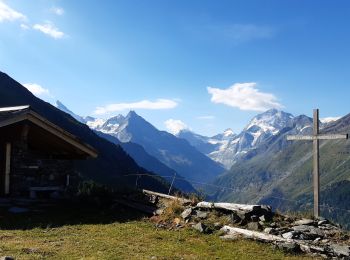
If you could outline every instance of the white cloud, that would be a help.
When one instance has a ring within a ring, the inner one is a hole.
[[[211,120],[215,118],[214,116],[210,115],[207,115],[203,116],[198,116],[197,119],[204,120]]]
[[[44,88],[38,84],[34,83],[23,83],[25,84],[21,84],[36,96],[50,96],[50,94],[49,90]]]
[[[13,9],[0,0],[0,22],[7,21],[25,20],[26,20],[26,16],[23,14]]]
[[[55,39],[59,39],[64,37],[65,35],[64,33],[57,28],[51,23],[49,22],[44,23],[46,24],[37,24],[33,25],[33,29],[40,31],[45,34]]]
[[[284,107],[278,101],[276,96],[270,93],[264,93],[257,89],[257,83],[252,82],[248,83],[236,83],[227,89],[222,89],[210,87],[207,88],[209,94],[211,94],[211,102],[219,104],[224,104],[232,107],[236,107],[242,110],[261,111],[265,111],[272,108],[279,108],[277,109]]]
[[[63,8],[59,7],[53,7],[52,9],[51,7],[51,12],[55,14],[60,16],[64,14],[64,12],[65,12]]]
[[[183,122],[181,120],[169,119],[164,122],[166,127],[169,132],[175,135],[179,133],[182,130],[189,129],[187,125]]]
[[[26,24],[20,24],[21,29],[25,30],[29,30],[31,28]]]
[[[127,110],[142,109],[155,110],[166,109],[170,109],[175,108],[178,104],[176,101],[167,99],[158,99],[155,101],[143,100],[138,102],[128,103],[122,103],[110,104],[103,107],[97,107],[94,113],[94,114],[99,115],[101,115],[119,111]]]

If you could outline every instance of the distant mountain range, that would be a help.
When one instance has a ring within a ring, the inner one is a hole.
[[[131,111],[125,116],[119,115],[106,120],[91,118],[85,118],[87,124],[90,128],[115,137],[123,143],[131,142],[141,145],[148,154],[156,158],[161,162],[170,168],[175,170],[178,174],[195,184],[199,184],[203,182],[212,182],[218,175],[223,173],[225,169],[219,164],[200,152],[187,141],[177,137],[167,132],[158,130],[155,127],[133,111]]]
[[[184,130],[178,133],[177,136],[185,139],[191,143],[195,147],[209,157],[225,166],[226,169],[230,169],[237,160],[249,151],[258,146],[270,137],[278,134],[282,129],[291,125],[294,117],[288,113],[274,109],[272,109],[258,115],[252,119],[240,134],[234,134],[231,129],[227,129],[224,133],[216,135],[212,137],[207,137],[199,135],[187,130]]]

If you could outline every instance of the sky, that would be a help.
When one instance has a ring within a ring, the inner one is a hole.
[[[124,0],[74,0],[0,0],[0,69],[21,83],[39,97],[51,103],[58,99],[78,115],[107,118],[120,113],[125,115],[129,110],[134,110],[161,130],[176,131],[185,127],[203,135],[214,135],[231,127],[236,133],[240,132],[253,116],[271,108],[281,109],[295,115],[304,114],[311,116],[313,108],[319,108],[321,117],[335,117],[350,113],[350,89],[348,85],[350,68],[350,1],[298,0],[227,0],[214,1],[198,0]]]

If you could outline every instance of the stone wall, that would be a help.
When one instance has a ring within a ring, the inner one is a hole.
[[[20,144],[15,142],[12,147],[12,153],[10,181],[10,190],[11,196],[29,196],[29,187],[47,187],[49,186],[66,187],[67,177],[68,174],[72,179],[75,175],[73,168],[74,161],[70,160],[59,160],[38,152],[27,149]]]

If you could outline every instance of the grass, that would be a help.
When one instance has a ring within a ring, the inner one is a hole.
[[[216,234],[204,235],[190,229],[172,230],[158,229],[150,222],[135,212],[126,211],[122,207],[112,211],[101,210],[97,208],[72,205],[68,207],[56,207],[45,213],[18,214],[10,216],[1,211],[0,232],[0,256],[10,255],[18,259],[300,259],[300,256],[286,256],[281,251],[273,250],[271,246],[246,240],[232,241],[222,241]]]

